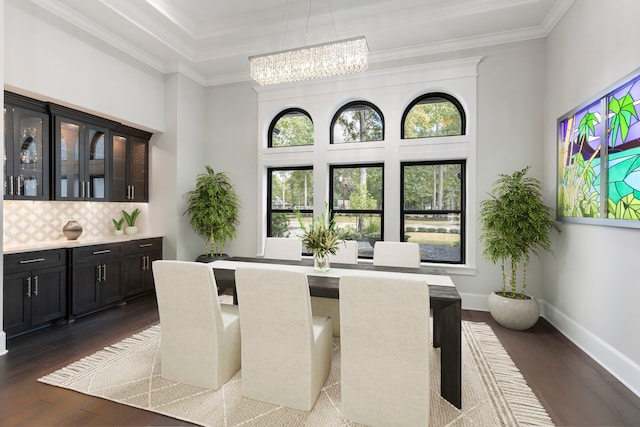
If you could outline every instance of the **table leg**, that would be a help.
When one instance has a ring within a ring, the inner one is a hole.
[[[432,334],[433,348],[437,348],[441,346],[441,337],[442,333],[440,308],[436,309],[433,309],[432,313],[433,319],[433,324],[432,322],[433,328]]]
[[[439,342],[441,345],[441,396],[458,408],[461,408],[461,302],[459,301],[439,309],[438,331],[447,331],[443,334],[439,333]],[[435,344],[435,330],[434,332],[434,346]],[[434,317],[434,328],[436,323]]]

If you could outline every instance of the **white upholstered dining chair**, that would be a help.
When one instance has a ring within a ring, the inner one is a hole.
[[[319,297],[311,296],[312,313],[315,315],[327,316],[332,318],[333,329],[332,336],[340,336],[340,325],[339,302],[337,299],[331,298]],[[339,247],[336,255],[330,255],[330,263],[357,264],[358,258],[358,242],[353,240],[344,240],[339,243]]]
[[[212,267],[205,263],[168,260],[153,261],[152,267],[159,309],[161,336],[160,352],[161,362],[161,376],[169,380],[216,390],[231,378],[240,368],[241,357],[240,320],[237,306],[219,303],[215,278]]]
[[[420,247],[418,243],[412,242],[401,242],[377,241],[374,246],[373,265],[382,266],[419,268],[421,259],[420,252]]]
[[[343,418],[363,424],[379,426],[429,426],[430,386],[430,331],[429,320],[430,314],[429,290],[426,281],[412,278],[400,278],[382,273],[378,275],[344,275],[340,280],[341,346],[341,414]]]
[[[266,237],[264,251],[264,258],[286,260],[301,260],[302,246],[302,241],[298,238]]]
[[[358,258],[358,242],[354,240],[343,240],[339,242],[338,249],[335,255],[329,255],[329,259],[330,263],[357,264]]]
[[[331,333],[332,327],[331,318],[312,315],[311,311],[308,282],[304,272],[272,268],[246,267],[236,269],[235,277],[241,323],[242,349],[242,395],[247,398],[307,411],[311,410],[329,374],[331,366],[332,338]]]

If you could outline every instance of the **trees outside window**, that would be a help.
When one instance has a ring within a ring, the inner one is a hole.
[[[347,104],[337,111],[332,121],[331,130],[331,144],[336,144],[357,142],[380,141],[384,139],[384,119],[381,111],[374,105],[365,101],[355,101]]]
[[[312,145],[314,142],[314,129],[312,119],[306,111],[298,108],[291,108],[283,111],[276,116],[270,124],[268,144],[269,147],[282,147],[306,145]]]
[[[447,161],[445,162],[402,162],[401,192],[402,196],[401,211],[401,236],[403,241],[418,242],[421,248],[421,260],[427,262],[464,263],[464,202],[465,198],[464,161]]]
[[[300,211],[304,219],[310,222],[313,217],[313,169],[309,167],[297,167],[293,168],[268,168],[268,189],[267,232],[268,237],[297,237],[302,234],[296,215],[296,210]]]
[[[419,97],[413,101],[405,111],[402,119],[401,138],[405,139],[463,135],[465,134],[465,115],[462,107],[458,100],[448,94],[440,93],[430,93]]]
[[[363,164],[361,165],[335,165],[330,167],[330,205],[337,227],[347,232],[346,239],[359,241],[359,257],[372,258],[375,241],[383,239],[383,164]]]

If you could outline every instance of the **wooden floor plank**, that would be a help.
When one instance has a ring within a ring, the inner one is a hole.
[[[38,383],[38,378],[150,326],[159,320],[154,296],[146,296],[129,302],[125,305],[81,318],[68,325],[58,325],[7,341],[8,354],[0,358],[0,423],[2,427],[25,426],[82,425],[105,426],[186,426],[190,424],[164,416],[63,389]],[[491,327],[557,425],[582,426],[636,426],[640,417],[640,399],[543,319],[528,331],[516,332],[501,327],[485,312],[463,310],[463,320],[487,322]]]

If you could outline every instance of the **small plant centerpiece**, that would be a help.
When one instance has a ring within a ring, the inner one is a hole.
[[[236,236],[236,230],[239,223],[239,212],[240,202],[233,185],[227,175],[223,172],[215,172],[210,166],[206,166],[206,172],[198,175],[194,189],[184,194],[187,201],[187,208],[184,214],[190,216],[190,225],[194,232],[205,241],[205,252],[195,260],[205,262],[212,261],[213,259],[227,257],[223,253],[223,249],[227,241]]]
[[[122,212],[125,222],[126,220],[127,227],[125,230],[126,233],[132,235],[137,233],[138,229],[135,225],[137,218],[141,212],[139,208],[136,208],[130,213],[124,210]]]
[[[299,210],[296,213],[300,227],[303,231],[302,242],[308,250],[312,252],[314,256],[314,270],[324,272],[330,269],[329,255],[335,255],[339,247],[343,234],[340,230],[336,230],[334,218],[330,218],[328,204],[325,204],[325,208],[319,217],[312,219],[311,224],[305,225],[303,218]]]
[[[124,234],[123,226],[125,219],[126,218],[122,217],[121,218],[117,220],[113,218],[112,219],[115,229],[115,235],[119,236]]]
[[[530,167],[522,169],[511,174],[501,174],[494,184],[489,198],[480,203],[481,239],[484,243],[483,256],[492,263],[500,263],[502,271],[502,288],[489,296],[489,307],[492,315],[499,324],[512,329],[523,330],[534,325],[539,315],[539,306],[535,299],[525,294],[527,268],[531,253],[539,257],[545,252],[551,252],[550,230],[560,231],[552,216],[552,210],[542,202],[542,186],[539,180],[526,175]],[[518,287],[518,274],[520,270],[521,274]]]

